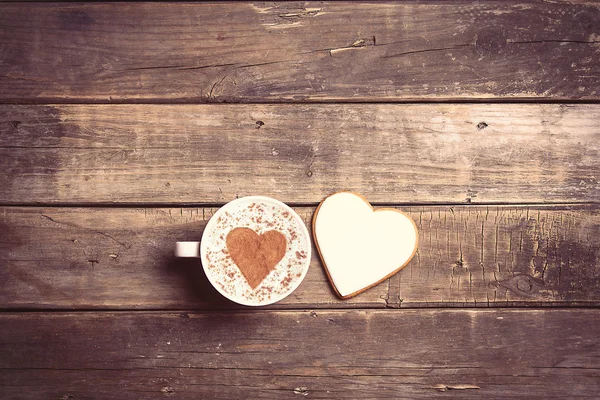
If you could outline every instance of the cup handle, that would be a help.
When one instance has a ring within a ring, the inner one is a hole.
[[[199,248],[200,242],[176,242],[175,251],[175,257],[199,257]]]

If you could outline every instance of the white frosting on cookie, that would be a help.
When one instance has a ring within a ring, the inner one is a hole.
[[[328,197],[321,203],[314,220],[314,234],[321,256],[333,285],[341,297],[350,297],[375,284],[380,282],[403,267],[413,256],[417,247],[417,230],[414,221],[400,211],[392,209],[382,209],[374,211],[368,202],[353,193],[341,192]]]

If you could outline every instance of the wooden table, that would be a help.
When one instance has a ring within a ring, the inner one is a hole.
[[[1,399],[304,398],[541,398],[599,398],[600,374],[600,4],[593,1],[414,1],[388,3],[306,2],[270,3],[0,3],[0,395]],[[208,284],[197,260],[175,260],[172,249],[176,240],[198,240],[209,217],[223,204],[242,195],[268,195],[292,205],[309,225],[317,203],[339,189],[359,192],[375,205],[397,206],[412,216],[420,231],[418,254],[402,272],[353,299],[342,301],[335,297],[315,251],[306,280],[292,295],[280,303],[260,309],[239,308],[221,298]]]

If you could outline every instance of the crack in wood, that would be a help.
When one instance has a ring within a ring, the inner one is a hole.
[[[517,44],[533,44],[556,43],[564,43],[587,44],[596,44],[600,43],[600,41],[592,40],[593,41],[575,40],[559,40],[561,39],[553,40],[540,40],[520,41],[516,41],[508,39],[506,43]]]
[[[275,60],[277,61],[272,61],[260,63],[246,64],[238,65],[234,68],[237,69],[248,68],[262,66],[272,65],[282,63],[288,63],[292,62],[296,63],[300,61],[298,60]]]
[[[280,14],[278,16],[283,19],[296,19],[300,18],[313,17],[317,16],[321,13],[322,9],[304,9],[303,11],[297,12],[288,13]]]
[[[124,248],[128,249],[132,247],[127,244],[116,239],[110,235],[106,233],[90,228],[83,227],[73,223],[67,222],[63,222],[57,221],[45,214],[41,214],[41,217],[45,218],[50,221],[56,224],[61,225],[72,227],[89,231],[103,236],[108,238],[117,243]]]
[[[0,78],[15,80],[27,81],[38,82],[52,82],[54,81],[48,78],[40,78],[32,77],[20,76],[0,75]]]
[[[150,66],[127,68],[119,69],[114,71],[132,71],[162,69],[189,70],[197,70],[211,68],[219,68],[221,67],[236,66],[240,64],[236,63],[224,63],[222,64],[214,64],[198,66],[175,65],[159,66]]]
[[[209,99],[214,99],[213,93],[214,89],[224,81],[227,76],[226,74],[220,81],[216,82],[213,84],[209,93],[208,96]]]
[[[436,384],[430,388],[435,389],[440,392],[444,392],[450,390],[458,390],[477,389],[481,389],[480,387],[476,385],[466,384],[454,384],[450,385],[444,384]]]
[[[448,47],[436,48],[409,51],[395,54],[383,56],[380,58],[392,58],[415,54],[431,52],[445,51],[449,50],[453,50],[472,46],[472,44],[462,44],[458,45]]]

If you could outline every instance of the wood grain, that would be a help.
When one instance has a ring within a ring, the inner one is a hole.
[[[556,206],[552,207],[438,207],[408,208],[420,231],[418,253],[402,272],[391,278],[388,305],[397,299],[402,307],[439,306],[500,306],[523,305],[535,306],[560,305],[598,305],[600,289],[600,214],[597,206],[587,207]]]
[[[522,399],[525,392],[532,399],[597,398],[600,381],[600,316],[598,310],[554,310],[536,311],[514,310],[480,311],[456,310],[376,311],[258,312],[220,313],[33,313],[0,315],[1,330],[0,381],[4,399],[77,398],[100,397],[106,399],[183,397],[220,399],[243,398],[435,398],[487,398]]]
[[[402,207],[414,220],[419,230],[419,247],[415,258],[394,277],[350,300],[340,301],[331,289],[315,250],[307,276],[296,292],[271,308],[352,308],[565,306],[600,306],[600,212],[598,206],[494,207],[472,206],[430,206],[426,207]],[[0,228],[5,234],[0,243],[0,309],[204,309],[232,307],[208,283],[197,260],[176,260],[173,255],[174,242],[184,240],[199,240],[206,223],[215,210],[210,208],[34,208],[0,207]],[[315,208],[295,208],[309,227]]]
[[[7,234],[0,244],[0,299],[2,306],[10,308],[144,309],[228,308],[233,306],[214,289],[205,276],[199,259],[177,259],[174,255],[175,241],[199,241],[206,223],[216,209],[204,208],[150,209],[58,208],[4,208],[1,213],[0,226]],[[307,276],[297,290],[276,306],[283,307],[384,307],[387,287],[384,283],[362,297],[342,304],[338,301],[314,255]],[[306,222],[310,219],[312,209],[298,209],[299,213]]]
[[[398,2],[216,2],[16,3],[0,1],[0,397],[4,399],[243,398],[447,398],[536,399],[597,398],[600,387],[600,106],[600,3],[591,1],[410,1]],[[336,298],[315,251],[305,281],[289,298],[263,309],[250,309],[228,303],[209,284],[197,259],[175,259],[172,248],[177,240],[199,240],[206,223],[220,205],[241,195],[267,195],[292,204],[308,226],[318,202],[336,190],[356,190],[378,205],[400,205],[419,227],[419,250],[403,271],[349,301]]]
[[[597,201],[600,197],[600,105],[446,104],[394,105],[337,104],[333,105],[82,105],[0,106],[0,167],[4,172],[0,177],[0,204],[221,204],[244,195],[267,195],[286,202],[316,204],[332,193],[341,190],[351,190],[362,194],[375,203],[565,202]]]
[[[600,9],[597,2],[469,1],[414,1],[392,3],[318,2],[241,2],[180,4],[158,3],[90,3],[84,4],[52,3],[0,3],[0,102],[143,102],[162,101],[195,102],[409,101],[413,100],[500,99],[599,100]]]

